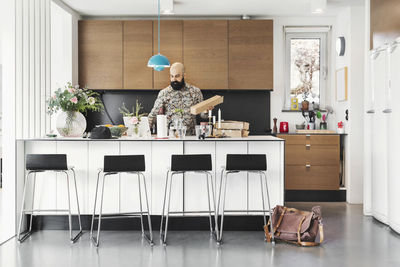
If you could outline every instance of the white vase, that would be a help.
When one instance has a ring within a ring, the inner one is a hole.
[[[133,124],[132,121],[132,117],[130,117],[124,116],[123,118],[124,124],[127,128],[128,126],[127,135],[128,136],[130,136],[135,138],[139,137],[139,124]]]
[[[64,112],[63,110],[57,117],[56,123],[56,127],[60,135],[64,137],[81,137],[85,131],[87,125],[86,120],[82,113],[74,111],[68,111]]]

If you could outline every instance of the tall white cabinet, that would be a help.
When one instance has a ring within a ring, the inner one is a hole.
[[[365,198],[367,205],[369,197],[371,201],[370,210],[371,215],[383,223],[388,224],[391,228],[400,233],[400,209],[397,207],[400,202],[400,175],[398,167],[400,162],[400,140],[397,135],[400,131],[400,106],[396,103],[400,97],[400,39],[399,41],[371,52],[371,85],[367,92],[365,120],[366,127],[365,140],[365,174],[366,194]],[[371,134],[367,133],[369,129]]]

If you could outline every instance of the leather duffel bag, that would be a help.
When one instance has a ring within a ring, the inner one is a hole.
[[[275,240],[280,240],[302,246],[319,246],[323,241],[323,227],[321,213],[321,208],[318,206],[313,207],[311,211],[309,212],[277,205],[273,210],[272,217],[272,221],[274,236]],[[264,226],[265,235],[268,242],[271,242],[271,228],[270,230],[271,218],[266,226]],[[319,243],[315,242],[315,241],[319,231]]]

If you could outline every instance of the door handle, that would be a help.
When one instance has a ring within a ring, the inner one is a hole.
[[[372,110],[367,110],[366,113],[369,114],[374,114],[375,112],[375,110],[371,109]]]
[[[391,113],[392,113],[392,109],[384,109],[382,112],[386,114]]]

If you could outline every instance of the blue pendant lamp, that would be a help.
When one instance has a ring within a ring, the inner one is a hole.
[[[164,70],[165,67],[170,67],[170,63],[168,59],[168,58],[163,55],[160,54],[160,0],[158,0],[158,54],[151,57],[148,62],[147,66],[152,68],[157,71],[161,71]]]

